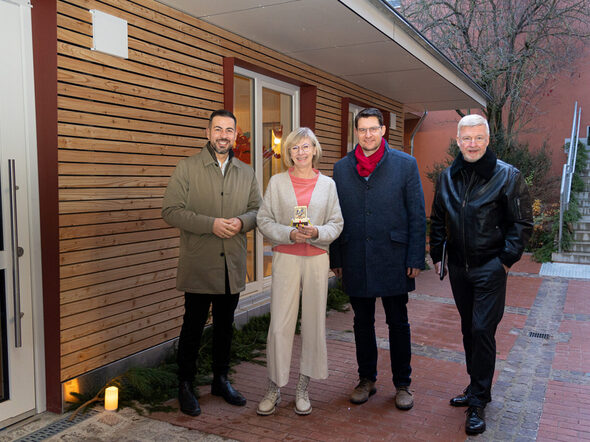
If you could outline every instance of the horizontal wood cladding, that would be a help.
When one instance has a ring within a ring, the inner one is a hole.
[[[315,128],[324,152],[319,169],[330,176],[334,163],[340,159],[342,97],[348,97],[396,113],[398,122],[403,122],[402,107],[399,103],[151,0],[134,1],[122,0],[59,0],[57,4],[59,226],[60,261],[61,377],[64,381],[176,337],[182,321],[183,297],[174,289],[178,254],[178,231],[164,223],[160,214],[163,194],[169,178],[179,159],[197,153],[206,143],[206,128],[210,112],[223,106],[223,57],[234,57],[296,81],[317,87]],[[123,59],[92,50],[92,24],[90,8],[127,19],[129,58]],[[390,142],[401,145],[403,127],[390,133]]]

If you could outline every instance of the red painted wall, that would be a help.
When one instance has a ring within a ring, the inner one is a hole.
[[[562,149],[565,139],[571,137],[572,122],[575,102],[582,106],[582,113],[580,125],[580,137],[584,139],[587,135],[587,128],[590,124],[590,48],[589,46],[579,60],[573,73],[564,73],[548,87],[539,105],[540,111],[537,116],[521,139],[529,142],[530,148],[537,148],[542,145],[543,141],[547,142],[553,153],[552,173],[561,176],[563,165],[567,159]]]
[[[535,117],[519,137],[520,142],[528,142],[530,150],[535,150],[541,147],[543,141],[547,141],[552,160],[551,175],[560,176],[566,158],[562,149],[565,138],[570,138],[574,105],[576,99],[582,107],[582,112],[580,137],[586,137],[587,126],[590,126],[590,46],[580,58],[576,65],[573,73],[564,73],[549,85],[544,95],[538,105],[538,109]],[[440,111],[429,113],[414,140],[414,153],[419,166],[424,190],[427,216],[429,216],[434,192],[434,187],[425,174],[431,170],[434,164],[444,161],[451,138],[456,137],[456,126],[460,118],[456,111]],[[409,146],[409,131],[406,127],[406,138],[403,146]],[[476,113],[476,108],[470,111]]]
[[[45,367],[47,411],[61,413],[60,355],[59,274],[58,187],[57,170],[57,16],[55,1],[34,0],[32,11],[32,29],[35,85],[35,95],[39,191],[43,283],[43,300],[45,351]]]

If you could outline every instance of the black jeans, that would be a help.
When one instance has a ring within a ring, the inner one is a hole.
[[[491,386],[495,368],[496,354],[496,346],[495,335],[497,327],[503,315],[505,303],[507,274],[499,258],[495,258],[481,266],[467,269],[462,266],[455,266],[449,262],[449,277],[455,302],[461,318],[461,328],[467,368],[467,372],[470,376],[470,384],[468,388],[468,399],[469,405],[483,407],[491,400]]]
[[[185,311],[179,339],[177,357],[179,381],[193,381],[196,373],[196,366],[203,330],[207,320],[210,306],[212,305],[213,333],[212,352],[213,375],[227,375],[229,370],[230,355],[233,332],[234,313],[239,301],[239,293],[232,295],[229,291],[229,283],[226,268],[226,294],[207,294],[185,293]]]
[[[408,293],[381,298],[384,309],[389,330],[390,358],[394,384],[397,388],[411,385],[411,368],[410,364],[411,358],[410,326],[408,320],[407,309]],[[354,312],[354,329],[356,348],[356,353],[359,377],[376,381],[377,375],[377,366],[378,354],[374,322],[375,322],[375,306],[376,298],[350,297],[350,302]]]

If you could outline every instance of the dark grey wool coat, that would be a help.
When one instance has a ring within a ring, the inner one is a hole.
[[[331,268],[343,268],[343,287],[349,296],[368,297],[379,297],[404,294],[415,289],[415,282],[406,275],[407,267],[425,269],[425,230],[426,226],[423,191],[415,158],[403,152],[391,149],[386,142],[384,155],[367,180],[359,175],[356,168],[357,162],[353,151],[335,164],[333,178],[336,184],[344,221],[343,232],[330,248]]]

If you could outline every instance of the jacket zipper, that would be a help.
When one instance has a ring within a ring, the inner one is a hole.
[[[466,243],[465,226],[465,208],[468,198],[468,194],[474,180],[474,176],[475,172],[473,170],[470,179],[464,194],[461,209],[461,218],[463,241],[463,249],[465,260],[465,267],[466,271],[469,271],[469,267],[467,251]]]

